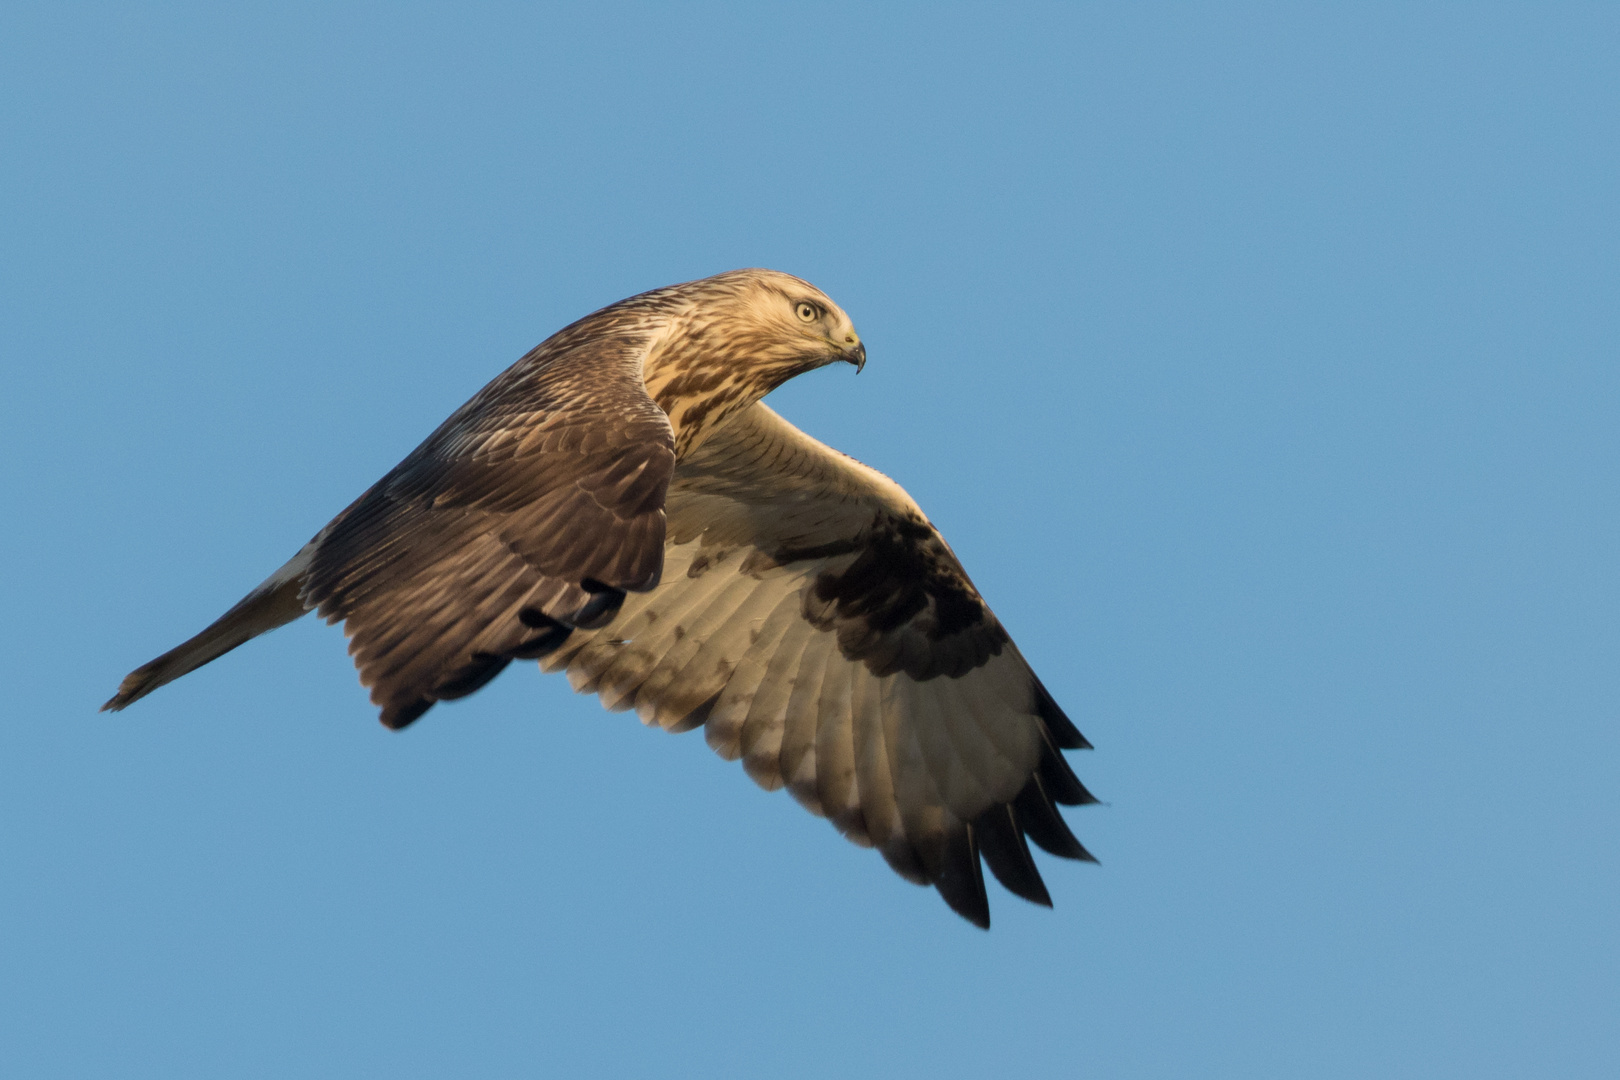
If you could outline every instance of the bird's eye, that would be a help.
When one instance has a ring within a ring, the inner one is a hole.
[[[816,321],[820,313],[818,308],[813,304],[807,301],[800,301],[796,307],[796,314],[800,320],[808,323]]]

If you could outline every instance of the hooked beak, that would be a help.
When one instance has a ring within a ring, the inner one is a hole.
[[[845,351],[844,359],[855,366],[858,373],[863,370],[866,360],[866,350],[863,342],[857,342],[853,348]]]

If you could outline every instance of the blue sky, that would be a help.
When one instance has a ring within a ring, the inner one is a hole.
[[[1620,1066],[1620,729],[1620,365],[1617,361],[1620,16],[1605,5],[774,6],[278,5],[269,10],[12,2],[0,17],[0,493],[7,506],[0,814],[0,1046],[16,1076],[596,1076],[1611,1077]],[[807,276],[848,310],[871,350],[866,372],[820,371],[772,396],[794,423],[895,477],[924,505],[1094,750],[1071,758],[1106,803],[1068,815],[1101,866],[1042,861],[1055,911],[995,891],[986,935],[689,736],[650,732],[526,666],[399,735],[379,727],[334,629],[308,620],[256,642],[114,717],[94,712],[125,672],[215,618],[498,371],[564,323],[632,292],[750,264]]]

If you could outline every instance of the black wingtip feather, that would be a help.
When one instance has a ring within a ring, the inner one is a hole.
[[[570,627],[557,623],[550,628],[508,650],[506,655],[518,660],[535,660],[543,658],[561,647],[568,639],[572,632]]]
[[[974,835],[985,861],[1001,884],[1016,895],[1030,902],[1047,907],[1052,907],[1051,898],[1031,855],[1014,807],[1010,804],[1001,804],[991,808],[974,821]]]
[[[1038,773],[1042,780],[1045,791],[1055,802],[1067,805],[1084,805],[1099,801],[1081,783],[1060,751],[1049,741],[1044,748],[1038,765]]]
[[[1014,801],[1021,825],[1029,837],[1049,853],[1061,857],[1096,862],[1074,836],[1042,785],[1040,773],[1036,772]]]
[[[1035,679],[1036,709],[1057,744],[1064,749],[1091,749],[1092,745],[1078,730],[1040,681]]]
[[[568,629],[564,624],[548,615],[536,607],[526,606],[520,609],[518,613],[518,619],[525,626],[531,629],[542,630]]]
[[[616,615],[626,598],[625,591],[588,577],[581,580],[580,587],[592,597],[573,614],[565,617],[567,623],[583,629],[596,629],[606,624]]]
[[[981,929],[988,930],[990,925],[989,905],[984,885],[979,850],[972,825],[965,825],[961,833],[946,839],[943,870],[934,885],[947,904],[957,913]]]

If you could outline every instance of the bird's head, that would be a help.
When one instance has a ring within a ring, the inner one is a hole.
[[[718,322],[730,326],[735,360],[775,376],[772,387],[799,373],[841,360],[862,368],[865,363],[865,348],[846,313],[821,290],[798,277],[772,270],[746,269],[719,275],[706,281],[717,287],[703,306]]]
[[[649,392],[676,424],[678,448],[688,445],[723,418],[757,400],[796,375],[841,360],[863,369],[866,351],[848,316],[822,290],[792,275],[762,268],[733,271],[648,294],[671,306],[668,334],[649,356],[644,372]]]

